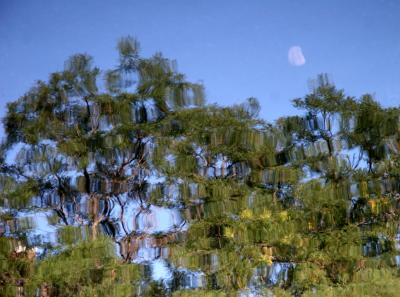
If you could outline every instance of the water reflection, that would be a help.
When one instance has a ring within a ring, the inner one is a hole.
[[[368,95],[358,99],[347,96],[321,75],[318,86],[303,98],[294,100],[295,106],[306,111],[303,116],[281,118],[274,124],[269,124],[256,117],[260,107],[254,98],[233,107],[203,106],[202,86],[187,82],[170,61],[159,55],[149,58],[139,58],[136,43],[129,39],[120,42],[120,66],[106,74],[107,88],[101,92],[95,81],[100,71],[91,65],[91,58],[81,54],[70,59],[64,72],[53,74],[48,83],[41,82],[21,99],[11,104],[5,122],[7,135],[0,174],[1,206],[0,224],[2,265],[0,285],[13,293],[35,292],[41,296],[72,295],[93,296],[110,287],[108,294],[152,296],[218,293],[266,296],[285,291],[295,295],[323,290],[321,285],[338,288],[358,280],[358,274],[374,275],[382,267],[390,271],[398,264],[399,236],[400,162],[398,145],[400,111],[394,108],[383,108]]]

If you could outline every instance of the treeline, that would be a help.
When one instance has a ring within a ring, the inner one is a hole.
[[[280,118],[272,124],[259,118],[260,105],[254,97],[241,104],[225,107],[205,104],[203,86],[189,82],[177,71],[175,63],[158,54],[149,58],[141,57],[138,42],[128,37],[118,42],[119,62],[115,69],[103,71],[93,66],[91,56],[74,55],[66,62],[64,71],[52,73],[47,82],[40,81],[21,98],[8,104],[8,110],[3,122],[6,135],[1,147],[0,210],[0,290],[4,296],[232,296],[251,292],[267,296],[395,296],[400,289],[398,272],[400,175],[400,108],[384,108],[369,93],[356,99],[339,89],[324,75],[318,75],[308,95],[292,100],[300,115]],[[157,228],[157,213],[163,210],[176,218],[167,229]],[[156,269],[153,264],[161,259],[168,274],[162,281],[153,278]],[[47,219],[38,223],[39,215]]]

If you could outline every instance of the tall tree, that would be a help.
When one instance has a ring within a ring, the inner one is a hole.
[[[4,123],[7,137],[1,147],[0,170],[0,289],[4,296],[40,295],[46,296],[219,296],[243,294],[248,291],[255,295],[298,296],[329,294],[336,296],[375,296],[379,293],[397,297],[398,279],[396,269],[400,187],[399,176],[399,108],[382,108],[370,95],[355,99],[336,87],[322,74],[310,93],[294,101],[294,105],[306,113],[298,116],[281,118],[273,125],[259,118],[260,105],[255,98],[249,98],[244,103],[226,107],[205,104],[202,85],[189,82],[177,71],[175,63],[158,54],[149,58],[141,57],[139,42],[129,37],[118,42],[119,64],[113,69],[104,72],[93,66],[93,58],[82,54],[73,56],[65,63],[65,70],[51,74],[48,81],[40,81],[22,97],[9,104]],[[349,150],[356,149],[367,156],[369,171],[350,162]],[[384,279],[391,287],[384,288]]]

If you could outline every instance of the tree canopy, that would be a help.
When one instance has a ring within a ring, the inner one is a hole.
[[[7,105],[7,113],[3,121],[6,136],[1,145],[0,172],[0,290],[4,296],[228,296],[256,294],[267,296],[396,296],[399,289],[400,107],[383,107],[370,93],[356,98],[339,89],[323,74],[318,76],[308,95],[292,100],[300,115],[280,118],[271,124],[259,117],[260,105],[256,98],[249,98],[243,103],[225,107],[206,103],[202,84],[189,82],[177,69],[176,63],[158,53],[148,58],[141,56],[139,43],[130,37],[120,39],[117,47],[119,55],[118,65],[114,69],[103,71],[93,65],[93,59],[85,54],[74,55],[66,61],[64,70],[50,74],[48,81],[39,81],[19,99]]]

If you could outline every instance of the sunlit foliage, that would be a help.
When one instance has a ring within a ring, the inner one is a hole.
[[[256,98],[248,98],[244,103],[226,107],[206,104],[202,85],[190,82],[177,70],[176,63],[158,53],[148,58],[141,56],[139,43],[131,37],[120,39],[117,47],[119,54],[118,64],[114,69],[103,71],[96,67],[92,58],[85,54],[73,55],[65,64],[64,70],[51,74],[47,82],[39,81],[24,96],[9,104],[4,123],[6,137],[1,145],[0,172],[0,295],[9,296],[229,296],[257,294],[263,296],[397,296],[399,285],[400,125],[400,111],[398,107],[383,108],[369,93],[357,99],[340,90],[324,75],[317,76],[308,95],[292,100],[300,115],[280,118],[274,123],[268,123],[259,117],[260,106]]]

